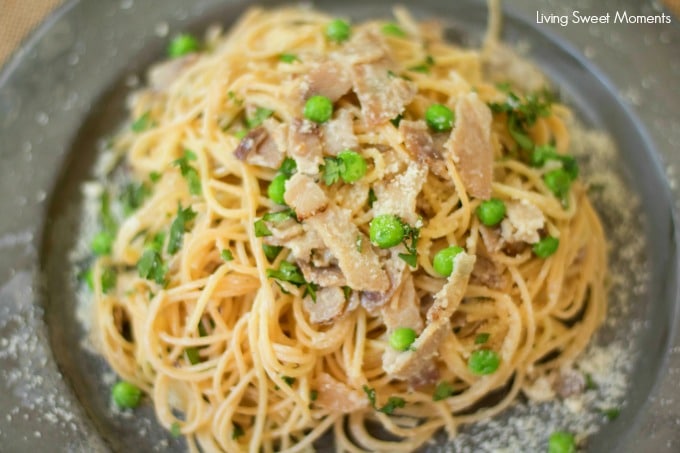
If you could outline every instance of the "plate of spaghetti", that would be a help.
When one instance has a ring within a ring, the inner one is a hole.
[[[113,433],[132,421],[144,424],[136,436],[105,437],[114,450],[172,448],[197,452],[278,451],[492,451],[521,448],[559,453],[597,446],[596,433],[633,419],[638,396],[628,397],[641,343],[627,337],[641,330],[632,320],[644,315],[633,301],[651,283],[644,218],[664,215],[646,212],[646,193],[634,191],[615,161],[620,143],[583,122],[578,98],[560,86],[560,72],[545,73],[501,39],[501,3],[489,0],[484,35],[475,40],[459,39],[443,19],[396,6],[387,14],[351,18],[300,5],[246,8],[229,25],[171,32],[157,25],[166,56],[156,54],[123,82],[125,96],[90,116],[73,146],[100,148],[63,175],[60,193],[78,194],[79,204],[66,208],[53,198],[43,251],[48,288],[72,287],[73,301],[45,306],[54,353],[95,425]],[[653,378],[640,385],[642,399]],[[99,115],[112,118],[92,128]],[[529,441],[524,430],[538,433]]]

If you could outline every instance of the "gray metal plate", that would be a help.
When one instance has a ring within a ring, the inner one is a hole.
[[[155,424],[149,406],[133,419],[112,416],[108,409],[108,390],[99,377],[105,364],[77,347],[81,333],[74,314],[73,281],[64,264],[69,246],[74,243],[75,220],[80,210],[78,186],[90,173],[98,138],[112,132],[121,118],[126,75],[137,73],[162,55],[166,39],[157,35],[157,24],[167,24],[172,32],[188,28],[196,33],[212,22],[230,23],[248,2],[208,0],[196,1],[109,0],[103,1],[71,1],[57,12],[29,39],[0,74],[0,317],[0,451],[153,451],[158,439],[169,439]],[[678,231],[670,210],[680,199],[675,177],[680,158],[676,148],[680,141],[680,26],[675,18],[671,24],[535,26],[536,12],[567,14],[574,9],[593,14],[625,10],[630,14],[656,14],[659,7],[650,2],[581,0],[569,2],[517,0],[506,2],[507,19],[504,35],[509,42],[525,41],[530,44],[530,54],[568,96],[577,113],[587,124],[611,132],[620,150],[620,164],[629,186],[642,200],[642,214],[648,224],[643,231],[652,272],[645,293],[636,296],[640,329],[633,341],[643,353],[634,370],[627,408],[616,422],[607,425],[588,443],[590,451],[680,451],[680,400],[680,340],[672,341],[678,304]],[[457,36],[476,37],[484,30],[486,13],[483,2],[471,0],[451,1],[422,0],[408,6],[419,15],[442,17],[454,24]],[[320,8],[359,19],[370,16],[386,16],[393,1],[314,1]],[[181,449],[181,441],[171,441],[167,447]]]

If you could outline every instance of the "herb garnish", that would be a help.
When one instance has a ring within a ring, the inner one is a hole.
[[[180,248],[182,244],[182,240],[184,233],[187,229],[190,222],[196,217],[197,213],[189,207],[183,210],[179,203],[177,216],[173,221],[170,228],[170,232],[167,249],[167,253],[172,254],[176,253]]]
[[[388,415],[392,414],[396,408],[403,408],[406,402],[403,398],[399,397],[389,397],[386,404],[379,409],[376,405],[376,394],[375,389],[371,388],[364,384],[363,389],[367,396],[372,407],[376,410],[384,413]]]
[[[197,170],[188,163],[191,161],[196,161],[197,159],[196,154],[190,150],[186,149],[182,157],[173,161],[174,165],[178,166],[182,175],[186,180],[188,184],[190,193],[193,195],[201,195],[201,182]]]

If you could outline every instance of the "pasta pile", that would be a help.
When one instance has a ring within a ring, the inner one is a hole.
[[[104,196],[102,245],[94,269],[96,329],[104,356],[120,377],[152,398],[159,423],[186,438],[191,451],[306,451],[329,430],[339,451],[413,451],[442,428],[453,437],[460,425],[492,417],[523,394],[537,399],[554,397],[605,314],[605,243],[602,228],[578,178],[578,164],[569,155],[568,110],[543,93],[521,93],[509,84],[495,85],[484,72],[484,53],[447,44],[436,22],[415,22],[404,10],[396,9],[395,22],[373,21],[352,25],[312,10],[297,9],[249,10],[225,37],[213,32],[200,47],[186,36],[170,48],[177,56],[150,69],[149,86],[135,94],[130,105],[131,124],[115,138],[114,149],[121,154],[129,184],[110,187]]]

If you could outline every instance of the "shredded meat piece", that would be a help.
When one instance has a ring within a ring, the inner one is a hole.
[[[495,263],[489,259],[481,255],[477,255],[475,264],[471,275],[470,282],[482,285],[494,289],[502,289],[505,285],[505,280],[502,273],[501,265]]]
[[[545,226],[545,218],[541,210],[533,204],[523,199],[521,202],[515,201],[506,202],[506,217],[501,223],[501,236],[506,242],[511,243],[519,242],[534,243],[538,242],[540,239],[539,231]]]
[[[417,222],[418,218],[416,211],[416,204],[417,198],[427,177],[427,168],[420,164],[411,161],[404,172],[398,175],[392,180],[379,182],[373,186],[377,198],[373,206],[374,213],[377,215],[386,214],[392,214],[396,215],[409,224],[413,226]]]
[[[294,119],[290,125],[288,136],[288,151],[291,156],[296,162],[298,172],[311,175],[318,175],[319,167],[323,162],[322,155],[322,145],[319,127],[313,123],[307,120]]]
[[[431,323],[440,319],[447,319],[451,316],[458,306],[467,288],[468,282],[476,260],[475,256],[469,255],[464,252],[460,252],[454,259],[454,269],[447,282],[441,290],[435,295],[433,304],[427,312],[427,322]]]
[[[398,297],[393,297],[390,303],[383,306],[382,311],[383,320],[389,333],[398,327],[409,327],[419,333],[423,330],[423,323],[420,314],[419,300],[416,293],[413,279],[410,274],[403,280]]]
[[[440,151],[441,147],[437,146],[426,124],[423,120],[414,121],[402,120],[399,125],[399,130],[404,140],[404,144],[412,159],[427,166],[436,175],[442,178],[448,178],[448,171]]]
[[[405,380],[410,379],[417,375],[430,364],[433,358],[437,356],[439,347],[446,335],[450,334],[451,330],[450,324],[448,318],[439,318],[428,325],[414,342],[409,350],[401,352],[397,351],[390,347],[386,349],[383,355],[383,368],[390,377]]]
[[[313,252],[311,257],[311,261],[314,266],[319,267],[328,267],[333,265],[337,265],[337,261],[330,251],[331,250],[325,249],[318,249]]]
[[[376,63],[355,65],[352,69],[352,77],[354,90],[360,101],[362,112],[368,126],[375,126],[386,122],[398,116],[413,99],[417,91],[417,87],[411,82],[398,77],[391,77],[388,72],[391,68],[387,59]]]
[[[553,388],[555,377],[553,373],[548,375],[532,379],[528,378],[523,387],[523,393],[527,395],[532,401],[546,401],[554,399],[555,395],[555,391]]]
[[[479,99],[476,93],[471,93],[459,98],[456,107],[456,124],[449,140],[445,145],[451,154],[467,192],[472,196],[483,199],[489,199],[491,195],[493,172],[493,147],[491,141],[491,128],[492,116],[489,107]]]
[[[358,146],[358,141],[354,133],[353,116],[351,112],[347,109],[340,109],[337,113],[335,118],[327,122],[322,125],[322,135],[326,153],[334,156],[344,150],[348,149],[357,150]]]
[[[373,291],[384,291],[388,289],[389,283],[386,272],[382,268],[378,257],[370,246],[363,246],[361,251],[357,250],[357,238],[362,237],[362,243],[368,243],[368,239],[363,235],[352,221],[350,211],[334,206],[329,206],[326,210],[311,217],[306,220],[307,224],[316,231],[326,246],[336,258],[349,286],[354,290]]]
[[[296,173],[285,183],[284,201],[295,210],[297,217],[301,221],[308,218],[325,209],[328,205],[328,201],[324,192],[312,178],[300,173]]]
[[[179,58],[171,59],[154,65],[151,67],[147,74],[149,86],[155,90],[160,91],[165,91],[171,86],[174,81],[178,79],[181,74],[198,60],[198,54],[192,53]]]
[[[480,225],[479,229],[482,240],[487,250],[491,253],[495,253],[501,250],[505,244],[505,241],[501,238],[499,228],[492,228],[482,225]]]
[[[409,388],[414,389],[418,389],[436,384],[441,376],[434,360],[430,359],[429,361],[424,363],[421,369],[413,375],[409,377],[408,382]]]
[[[553,388],[562,399],[568,398],[568,397],[581,394],[585,389],[586,383],[584,375],[580,372],[577,371],[572,368],[564,368],[559,371],[553,384]]]
[[[312,266],[310,263],[300,260],[298,264],[305,278],[305,280],[316,283],[322,287],[330,287],[345,286],[347,283],[345,278],[342,272],[338,266],[316,267]]]
[[[263,242],[269,245],[282,246],[286,247],[291,250],[291,256],[296,260],[301,260],[308,261],[313,249],[322,248],[324,244],[316,233],[305,226],[292,221],[289,226],[282,225],[290,223],[287,221],[280,225],[274,226],[269,226],[273,236],[264,237]]]
[[[352,81],[349,73],[345,66],[339,62],[332,60],[327,60],[322,62],[315,64],[310,70],[302,79],[300,85],[300,93],[303,101],[315,95],[321,95],[326,97],[335,102],[352,89]]]
[[[284,158],[283,154],[275,142],[264,127],[260,126],[251,130],[241,141],[234,152],[235,157],[250,164],[276,169],[280,166]]]
[[[361,295],[361,305],[371,314],[377,314],[377,310],[388,302],[393,297],[400,287],[406,268],[406,264],[402,259],[398,257],[398,252],[393,251],[391,257],[385,261],[385,270],[387,273],[388,280],[386,289],[383,291],[364,291]]]
[[[343,383],[338,381],[330,375],[325,373],[320,373],[317,379],[316,385],[318,396],[314,404],[334,412],[349,413],[367,407],[369,403],[365,394]]]
[[[304,309],[309,313],[311,324],[324,324],[332,322],[342,314],[345,304],[345,297],[343,291],[338,287],[327,287],[319,290],[316,295],[316,303],[309,296],[304,299],[303,304]]]
[[[346,66],[363,63],[371,63],[386,58],[388,54],[388,47],[382,33],[376,30],[370,29],[363,29],[353,34],[349,41],[344,45],[342,50],[335,56],[339,62]]]

